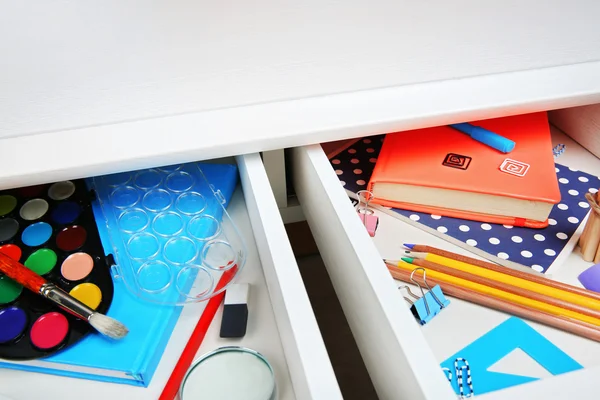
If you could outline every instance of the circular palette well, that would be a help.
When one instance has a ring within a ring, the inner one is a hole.
[[[83,179],[4,191],[0,193],[0,252],[16,260],[99,312],[106,313],[113,298],[113,282],[104,254],[90,201],[91,197]],[[98,334],[88,323],[77,318],[40,296],[28,290],[0,273],[0,358],[10,360],[25,360],[45,357],[74,344],[90,333]]]
[[[245,257],[243,242],[224,209],[225,195],[208,181],[198,163],[188,163],[96,178],[94,188],[103,212],[111,241],[119,258],[119,274],[132,294],[142,300],[157,304],[178,305],[206,300],[225,288],[222,284],[216,289],[217,282],[230,282],[243,266]],[[222,189],[230,195],[229,186],[238,170],[227,165],[209,166],[216,186],[223,185]],[[226,274],[229,281],[220,280]]]
[[[27,325],[27,314],[22,308],[12,306],[0,310],[0,325],[3,329],[0,329],[0,344],[2,344],[18,339],[24,332]]]

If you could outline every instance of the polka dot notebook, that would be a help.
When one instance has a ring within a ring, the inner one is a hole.
[[[589,205],[584,197],[586,192],[595,193],[600,185],[600,178],[556,163],[556,172],[559,179],[562,201],[551,210],[548,228],[536,229],[490,224],[398,209],[389,209],[397,217],[446,239],[481,256],[507,266],[514,262],[528,266],[539,272],[546,273],[551,266],[560,264],[564,258],[576,245],[574,235],[589,211]],[[329,159],[345,190],[353,193],[366,189],[385,135],[378,135],[359,140]]]

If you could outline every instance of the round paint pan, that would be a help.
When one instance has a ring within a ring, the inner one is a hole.
[[[273,369],[264,356],[253,350],[236,346],[228,346],[219,348],[209,353],[204,355],[194,362],[186,374],[181,385],[179,394],[181,400],[205,399],[218,400],[276,400],[276,383]]]

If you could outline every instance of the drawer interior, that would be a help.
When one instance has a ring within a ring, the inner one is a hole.
[[[337,175],[329,160],[352,146],[357,140],[325,144],[320,145],[294,149],[295,187],[307,219],[314,234],[348,318],[356,318],[355,325],[351,325],[367,367],[381,398],[392,398],[393,394],[433,399],[454,397],[452,392],[431,393],[433,382],[420,387],[414,384],[420,378],[437,379],[440,372],[440,363],[508,318],[506,314],[452,298],[450,307],[439,314],[427,325],[419,326],[409,311],[408,305],[396,288],[406,284],[390,278],[382,258],[398,259],[405,249],[401,243],[423,243],[458,253],[478,257],[455,245],[393,216],[393,212],[382,207],[374,207],[379,223],[377,234],[372,239],[363,227],[349,198],[353,195],[343,189],[343,176]],[[480,396],[486,398],[504,398],[508,395],[523,399],[567,393],[567,388],[576,386],[583,397],[590,398],[594,395],[594,385],[584,379],[600,370],[600,344],[556,329],[532,322],[526,322],[583,366],[582,370],[554,376],[521,352],[516,351],[493,366],[494,371],[518,374],[541,379],[504,390],[490,392]],[[550,122],[561,119],[562,127],[583,126],[587,128],[586,136],[578,132],[568,134],[551,125],[553,145],[566,144],[566,150],[555,162],[597,176],[600,172],[600,160],[580,143],[589,145],[596,140],[591,134],[595,125],[581,117],[567,114],[573,110],[559,110],[554,114],[550,111]],[[551,271],[551,278],[581,287],[577,279],[578,274],[592,265],[582,260],[579,249],[575,248],[558,268]],[[399,350],[401,356],[391,362],[390,369],[378,368],[384,362],[380,352],[378,339],[389,349],[394,349],[389,341],[398,340],[403,348]],[[363,326],[373,322],[373,316],[355,314],[372,314],[386,302],[395,310],[382,325],[370,332]],[[407,367],[418,377],[410,383],[400,382],[394,373]],[[402,326],[394,338],[381,333],[395,326]],[[363,276],[347,277],[356,267]],[[581,111],[589,120],[590,108],[585,108]],[[348,298],[360,289],[361,294],[355,298]],[[381,273],[382,282],[371,278]],[[477,383],[474,378],[473,383],[477,397]],[[590,186],[600,186],[597,182],[590,182]],[[377,362],[369,359],[378,356]],[[414,294],[419,290],[413,285]],[[450,387],[446,382],[440,386]],[[374,298],[362,292],[369,292]]]
[[[444,378],[437,367],[432,353],[408,310],[398,306],[398,293],[375,247],[361,224],[325,155],[318,145],[292,149],[292,158],[294,186],[307,220],[365,364],[380,399],[410,398],[415,399],[436,399],[451,398],[452,393],[444,382]]]
[[[246,263],[236,280],[240,283],[250,283],[248,326],[245,336],[241,338],[221,338],[219,334],[223,305],[218,310],[197,353],[196,358],[221,346],[240,346],[253,349],[264,355],[274,367],[279,399],[341,398],[339,388],[296,264],[260,155],[252,154],[234,158],[214,160],[213,163],[237,164],[239,175],[239,183],[226,210],[235,224],[246,250]],[[69,378],[45,374],[36,374],[37,385],[25,385],[33,373],[11,369],[0,369],[1,381],[10,383],[2,384],[2,393],[13,398],[36,398],[42,396],[45,384],[56,386],[56,392],[65,398],[73,398],[91,386],[98,388],[97,393],[89,393],[90,398],[104,398],[108,396],[135,398],[158,398],[194,328],[206,304],[202,302],[184,306],[150,385],[146,388]]]

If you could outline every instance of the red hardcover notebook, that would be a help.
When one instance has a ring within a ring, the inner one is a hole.
[[[504,154],[450,127],[445,126],[387,134],[368,186],[373,195],[373,202],[386,206],[485,222],[536,228],[546,228],[548,216],[552,208],[561,198],[556,175],[549,127],[546,112],[530,114],[471,122],[514,141],[516,145],[512,153]]]

